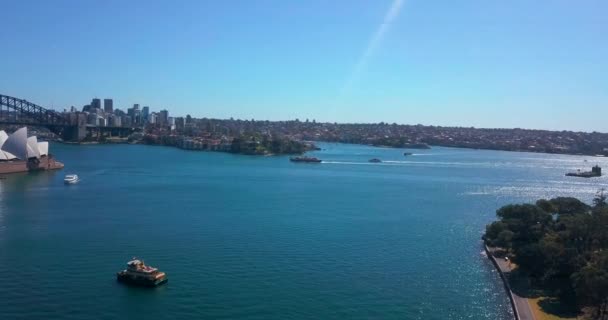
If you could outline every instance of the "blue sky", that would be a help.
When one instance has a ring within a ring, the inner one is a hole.
[[[391,122],[414,124],[583,130],[608,132],[608,2],[601,0],[521,0],[499,1],[477,0],[371,0],[367,1],[335,0],[123,1],[30,1],[4,1],[0,37],[0,92],[59,109],[73,105],[81,107],[94,97],[115,99],[115,106],[125,108],[137,102],[155,109],[168,108],[173,115],[191,115],[201,117],[284,120],[297,118],[336,122]]]

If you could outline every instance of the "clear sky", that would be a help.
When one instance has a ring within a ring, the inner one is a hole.
[[[135,1],[21,0],[3,1],[0,28],[0,93],[23,98],[41,105],[62,109],[72,105],[81,107],[94,97],[114,99],[115,107],[125,108],[135,103],[150,106],[152,110],[169,109],[171,114],[201,117],[284,120],[297,118],[336,122],[392,122],[414,124],[608,131],[608,0],[402,0],[223,0]]]

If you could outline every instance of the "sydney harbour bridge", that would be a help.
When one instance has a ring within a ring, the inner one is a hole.
[[[95,126],[87,125],[85,115],[81,113],[61,113],[40,106],[23,99],[13,97],[0,94],[0,125],[16,125],[37,126],[46,127],[65,141],[81,141],[93,135],[103,136],[125,137],[137,130],[136,128],[127,127]]]

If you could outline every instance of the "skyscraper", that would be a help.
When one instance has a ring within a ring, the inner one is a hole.
[[[91,108],[94,109],[101,109],[101,99],[97,98],[93,98],[91,104]]]
[[[168,121],[169,115],[168,111],[166,109],[160,111],[158,119],[158,123],[161,125],[168,125]]]
[[[149,108],[148,106],[144,106],[142,110],[142,117],[143,123],[147,123],[149,120]]]
[[[104,111],[107,113],[113,113],[113,100],[111,99],[104,99]]]
[[[157,113],[153,112],[151,113],[150,114],[148,120],[150,124],[154,124],[157,123],[157,115],[158,117]]]

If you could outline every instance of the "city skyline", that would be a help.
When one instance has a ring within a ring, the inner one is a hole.
[[[518,128],[608,132],[608,126],[601,115],[608,105],[608,97],[603,78],[608,70],[608,46],[602,37],[608,30],[602,15],[608,5],[599,1],[547,1],[535,2],[517,1],[506,4],[471,1],[448,3],[394,0],[363,3],[310,1],[304,4],[269,1],[237,4],[184,1],[180,7],[166,2],[146,5],[142,2],[73,3],[66,1],[51,3],[8,3],[6,9],[11,12],[0,36],[22,50],[0,52],[0,72],[12,76],[0,78],[2,93],[23,98],[41,105],[59,110],[73,106],[79,108],[93,97],[113,98],[113,108],[125,108],[137,103],[158,111],[166,107],[173,115],[201,118],[274,120],[315,119],[320,122],[357,123],[390,123],[492,128]]]

